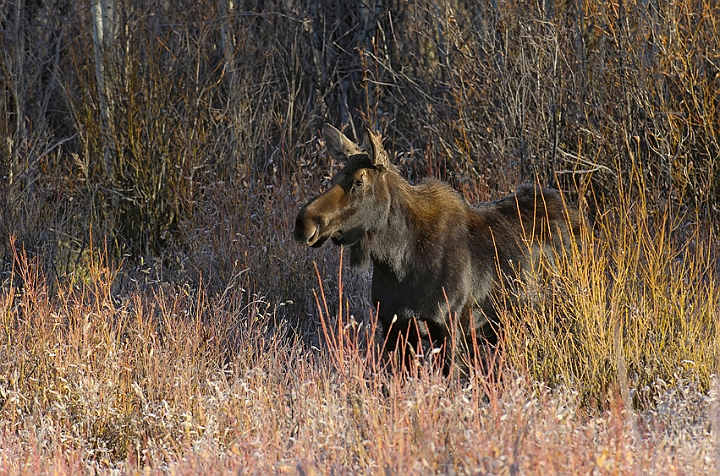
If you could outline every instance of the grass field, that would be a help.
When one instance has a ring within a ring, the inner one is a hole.
[[[619,474],[714,474],[718,468],[718,384],[705,375],[709,356],[687,353],[676,369],[662,367],[673,355],[646,364],[653,378],[638,374],[622,378],[596,361],[613,368],[618,350],[589,332],[583,348],[562,347],[563,339],[529,341],[537,327],[550,330],[550,314],[544,309],[538,321],[524,326],[509,323],[512,335],[527,332],[525,344],[508,339],[508,359],[525,365],[502,364],[499,376],[476,374],[463,383],[442,377],[425,364],[412,378],[384,370],[376,350],[366,342],[372,339],[372,318],[356,322],[346,314],[342,331],[336,329],[337,316],[324,322],[331,338],[312,345],[313,337],[290,332],[287,321],[278,321],[277,306],[242,289],[242,281],[215,296],[187,285],[123,280],[99,252],[81,281],[69,286],[50,286],[34,261],[19,252],[12,280],[24,284],[6,287],[2,303],[2,397],[3,427],[0,464],[5,474],[149,473],[192,474],[288,474],[363,473],[406,474]],[[673,342],[654,345],[638,339],[623,346],[627,369],[636,369],[634,361],[676,346]],[[713,338],[683,345],[712,354]],[[540,356],[555,351],[573,353],[562,361],[545,362]],[[577,317],[577,324],[598,325],[596,312]],[[652,324],[641,312],[638,327],[661,327],[666,322]],[[542,383],[536,375],[551,375],[552,384]],[[568,291],[573,301],[586,293]]]
[[[720,473],[720,382],[717,377],[720,342],[720,161],[720,11],[712,1],[627,2],[418,1],[320,2],[117,2],[117,25],[100,51],[94,39],[91,1],[49,1],[0,3],[0,109],[0,474],[707,474]],[[554,267],[540,263],[538,278],[505,291],[511,306],[499,303],[504,333],[491,374],[475,368],[467,379],[444,378],[427,365],[412,366],[410,375],[397,372],[381,353],[370,293],[371,271],[344,267],[339,248],[305,249],[291,240],[295,215],[341,166],[327,155],[319,131],[326,121],[353,135],[367,125],[380,132],[400,171],[412,182],[431,175],[451,183],[470,202],[499,198],[527,180],[558,188],[584,215],[579,243]]]

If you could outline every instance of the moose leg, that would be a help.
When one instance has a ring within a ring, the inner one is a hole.
[[[409,370],[413,368],[413,363],[418,352],[423,352],[418,347],[423,337],[425,326],[413,319],[400,323],[396,322],[389,326],[383,326],[384,338],[385,343],[384,348],[384,352],[389,353],[396,352],[396,356],[399,360],[400,367],[405,370]]]
[[[435,323],[428,322],[428,327],[433,347],[442,348],[443,362],[443,372],[446,377],[452,373],[460,376],[467,376],[469,367],[475,359],[476,346],[472,338],[474,334],[474,324],[471,304],[467,304],[456,314],[448,314],[454,317],[449,318],[449,322]]]
[[[455,358],[456,346],[451,343],[451,334],[446,323],[427,322],[428,332],[428,339],[432,348],[436,348],[441,350],[440,354],[443,360],[443,373],[446,377],[450,374],[453,362]]]

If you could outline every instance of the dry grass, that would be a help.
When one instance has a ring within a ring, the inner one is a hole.
[[[101,253],[93,253],[94,263],[82,283],[60,287],[52,296],[36,262],[17,252],[15,270],[2,296],[2,447],[0,465],[4,474],[76,474],[80,472],[170,474],[325,474],[329,473],[444,474],[510,473],[521,474],[615,474],[619,473],[714,474],[718,463],[715,422],[719,413],[715,381],[709,394],[693,379],[678,379],[671,384],[655,379],[654,404],[636,411],[617,384],[608,392],[603,411],[582,404],[583,381],[549,387],[516,370],[505,369],[499,382],[479,374],[462,383],[443,378],[429,366],[421,366],[413,379],[382,370],[376,348],[365,344],[372,331],[372,321],[336,327],[338,316],[325,322],[328,340],[319,348],[283,331],[268,303],[236,288],[217,300],[203,291],[179,286],[130,286],[119,295],[112,287],[118,278]]]
[[[240,474],[508,474],[716,474],[720,469],[720,433],[718,235],[720,231],[720,18],[713,2],[464,2],[373,2],[374,11],[361,2],[235,2],[234,12],[213,2],[117,2],[124,14],[116,48],[105,51],[113,112],[104,126],[99,107],[88,4],[50,0],[0,5],[0,111],[0,468],[2,474]],[[577,248],[554,268],[539,262],[537,278],[506,291],[520,304],[504,310],[504,352],[492,378],[478,373],[463,382],[442,378],[424,365],[410,378],[388,371],[378,351],[369,292],[370,272],[342,269],[337,249],[305,250],[290,239],[296,211],[338,169],[315,134],[325,121],[352,132],[367,124],[381,132],[402,173],[412,180],[432,175],[449,181],[471,201],[497,198],[524,180],[561,187],[588,219]]]
[[[683,212],[678,205],[670,203],[651,215],[646,204],[650,198],[644,191],[630,196],[620,184],[617,208],[597,216],[592,233],[584,226],[581,240],[571,254],[556,260],[560,266],[552,267],[540,262],[535,279],[508,292],[533,297],[505,314],[509,358],[514,367],[526,368],[533,377],[546,382],[571,386],[579,391],[584,404],[602,405],[602,398],[619,385],[630,390],[633,403],[645,407],[653,404],[658,390],[689,378],[704,391],[708,390],[718,364],[720,292],[717,280],[717,236],[699,219],[700,212]],[[630,180],[643,180],[638,174]],[[641,183],[638,190],[647,190]]]

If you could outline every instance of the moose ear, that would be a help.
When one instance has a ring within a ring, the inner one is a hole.
[[[366,129],[363,140],[363,146],[370,156],[374,166],[379,169],[386,168],[390,166],[389,158],[387,153],[383,147],[379,138],[373,134],[370,129]]]
[[[345,163],[351,156],[361,153],[359,146],[346,137],[344,134],[330,124],[325,124],[323,127],[323,136],[328,150],[332,156]]]

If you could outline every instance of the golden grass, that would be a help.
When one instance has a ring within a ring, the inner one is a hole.
[[[717,281],[717,238],[711,226],[700,219],[700,212],[682,210],[670,201],[652,212],[648,204],[647,188],[640,184],[638,192],[631,195],[620,185],[616,208],[597,215],[592,231],[583,226],[581,240],[569,255],[555,259],[560,265],[555,267],[540,264],[537,279],[544,283],[538,298],[521,300],[521,305],[505,313],[509,361],[513,367],[526,368],[533,377],[542,381],[570,385],[579,391],[585,404],[603,404],[603,397],[619,386],[631,389],[633,403],[645,407],[653,404],[658,389],[689,378],[706,391],[718,369],[720,290]],[[528,294],[529,290],[521,285],[515,293]]]

